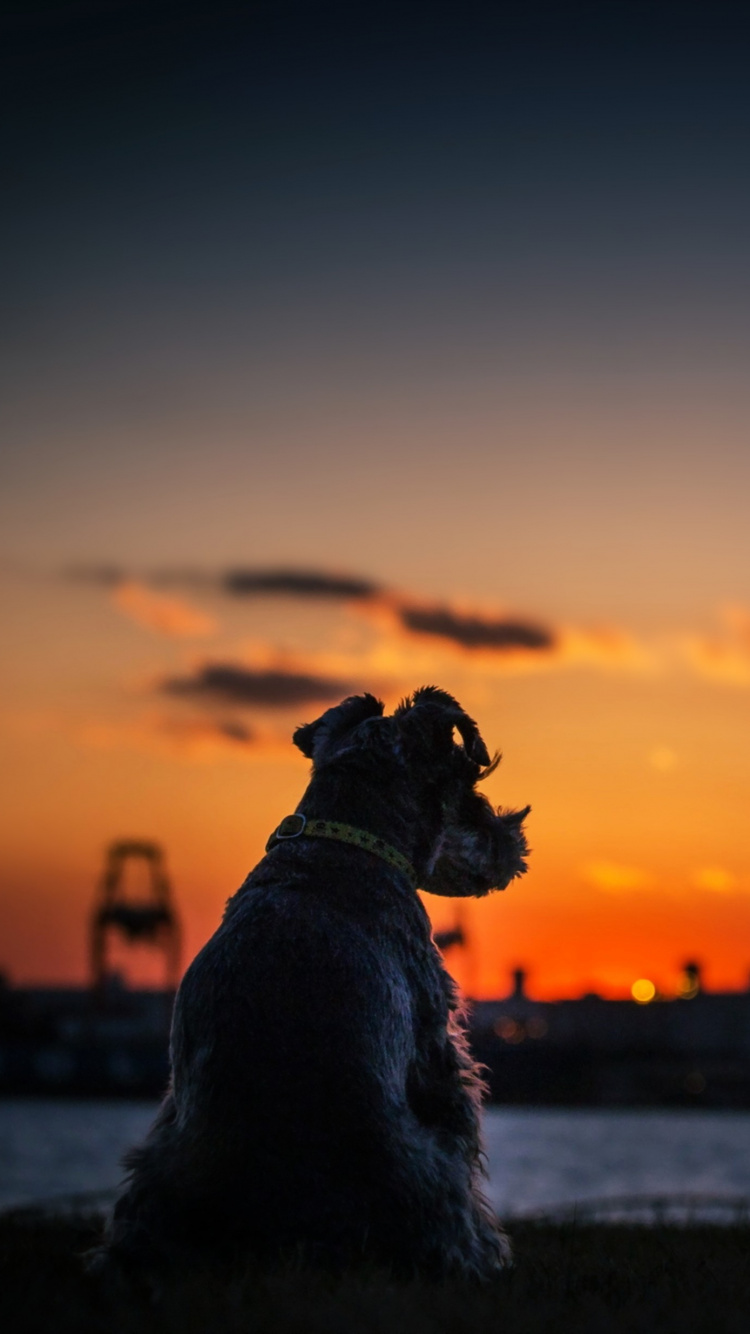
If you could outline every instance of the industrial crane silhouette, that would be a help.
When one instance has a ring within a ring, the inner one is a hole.
[[[104,992],[108,976],[107,947],[112,933],[121,935],[129,944],[148,943],[162,951],[165,959],[165,986],[173,990],[179,977],[181,945],[180,925],[174,908],[162,850],[157,843],[135,840],[122,840],[111,844],[107,852],[104,871],[98,887],[97,898],[90,920],[90,957],[92,986],[101,996]],[[145,862],[149,877],[148,894],[144,897],[130,898],[125,891],[125,867],[130,860]]]
[[[441,954],[451,951],[460,951],[462,962],[458,980],[462,993],[468,998],[473,997],[476,980],[476,959],[473,948],[473,937],[467,929],[462,905],[454,904],[453,925],[433,932],[433,939]]]
[[[466,935],[461,922],[457,921],[454,927],[440,931],[434,932],[433,937],[435,943],[440,951],[444,952],[455,946],[465,946],[467,942]]]

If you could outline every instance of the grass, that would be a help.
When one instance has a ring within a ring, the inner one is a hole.
[[[366,1270],[335,1277],[293,1264],[223,1280],[217,1274],[192,1274],[170,1288],[157,1306],[135,1296],[113,1298],[83,1274],[78,1256],[98,1239],[102,1220],[96,1215],[54,1218],[22,1212],[0,1215],[0,1321],[4,1334],[207,1334],[567,1334],[746,1334],[750,1328],[750,1227],[652,1227],[569,1224],[515,1224],[516,1268],[483,1289],[455,1283],[397,1282],[382,1271]]]

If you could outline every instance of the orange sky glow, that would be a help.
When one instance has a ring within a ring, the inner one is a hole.
[[[564,6],[435,6],[387,19],[383,5],[174,6],[52,5],[10,25],[4,137],[4,331],[0,329],[0,624],[0,969],[14,983],[87,980],[87,920],[108,843],[129,836],[164,845],[190,960],[306,783],[307,765],[290,741],[293,729],[348,693],[370,690],[391,706],[424,683],[453,692],[504,760],[485,788],[495,804],[531,807],[529,874],[483,902],[428,902],[437,928],[462,923],[469,941],[448,963],[471,995],[507,994],[513,967],[526,967],[532,996],[627,995],[637,977],[674,996],[685,961],[701,962],[708,988],[746,988],[750,980],[750,479],[748,89],[745,51],[729,20],[604,5],[571,19]],[[135,981],[157,975],[146,953],[122,961]]]
[[[744,798],[746,746],[739,720],[746,709],[743,664],[750,664],[745,617],[736,606],[717,615],[714,627],[702,636],[691,630],[637,634],[624,626],[548,626],[549,645],[535,648],[468,646],[445,632],[527,623],[538,634],[543,619],[522,618],[496,605],[440,604],[442,635],[411,631],[398,620],[398,608],[436,611],[434,602],[397,589],[353,599],[266,593],[230,598],[215,577],[178,589],[179,576],[100,578],[99,574],[39,578],[14,572],[5,577],[16,658],[6,669],[5,784],[2,800],[3,966],[14,981],[84,981],[86,974],[86,922],[106,844],[124,836],[155,838],[165,846],[184,930],[186,962],[215,928],[225,901],[261,855],[269,831],[295,806],[307,780],[307,763],[290,743],[293,726],[317,715],[329,701],[268,704],[200,690],[169,694],[164,681],[203,681],[207,662],[232,663],[251,680],[270,671],[283,689],[302,674],[331,688],[375,690],[391,708],[403,693],[432,680],[455,693],[505,758],[485,789],[495,805],[532,804],[530,872],[506,890],[479,902],[424,899],[437,929],[462,923],[469,944],[450,955],[450,966],[469,994],[490,997],[507,992],[512,967],[527,967],[531,993],[541,997],[581,994],[626,995],[636,977],[648,976],[663,995],[675,994],[684,961],[699,958],[709,987],[736,989],[747,985],[750,963],[750,860],[746,850]],[[119,960],[133,982],[158,979],[159,959],[144,949]]]

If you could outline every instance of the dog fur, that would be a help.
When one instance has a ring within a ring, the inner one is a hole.
[[[227,904],[222,924],[187,970],[176,998],[171,1039],[172,1083],[146,1141],[126,1157],[128,1177],[113,1213],[99,1261],[132,1272],[229,1257],[273,1259],[293,1250],[314,1262],[338,1265],[369,1258],[400,1273],[487,1279],[510,1261],[509,1244],[484,1197],[479,1113],[483,1084],[468,1049],[457,992],[433,942],[427,913],[404,873],[362,848],[304,835],[274,845]],[[495,812],[475,784],[494,767],[475,724],[448,693],[425,686],[385,718],[382,703],[370,695],[352,697],[295,733],[294,742],[313,763],[311,780],[297,809],[307,817],[343,821],[381,837],[410,860],[425,891],[449,896],[484,895],[525,871],[524,812]]]

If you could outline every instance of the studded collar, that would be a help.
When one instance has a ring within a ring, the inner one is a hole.
[[[379,857],[393,867],[401,871],[408,879],[413,888],[417,887],[418,880],[416,872],[410,861],[394,847],[375,835],[342,822],[308,818],[298,812],[284,818],[268,839],[266,853],[282,843],[302,837],[312,837],[325,838],[359,847]]]

